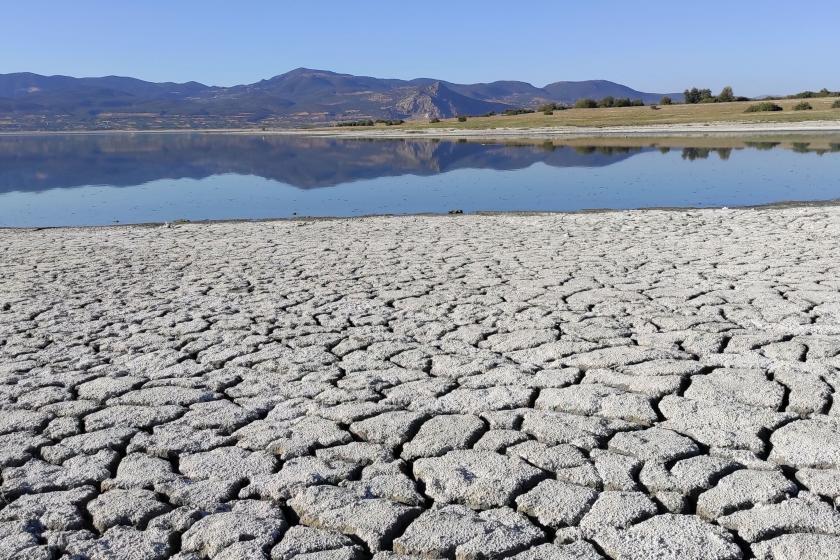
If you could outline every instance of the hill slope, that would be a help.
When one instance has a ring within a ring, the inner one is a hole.
[[[0,118],[0,128],[14,127],[63,128],[165,127],[171,126],[218,127],[250,125],[296,125],[366,118],[411,119],[445,118],[460,115],[476,115],[513,108],[534,107],[547,102],[570,103],[581,97],[599,98],[609,95],[657,102],[662,94],[640,92],[623,85],[601,80],[582,82],[556,82],[542,88],[523,82],[511,81],[471,84],[459,84],[427,78],[411,80],[384,79],[303,68],[297,69],[256,83],[226,87],[214,87],[195,82],[177,83],[156,83],[125,77],[76,78],[65,76],[43,76],[30,73],[0,74]]]

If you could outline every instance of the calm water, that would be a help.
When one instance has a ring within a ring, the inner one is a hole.
[[[671,149],[650,145],[642,147],[600,147],[407,140],[354,140],[194,134],[128,134],[36,137],[0,137],[0,226],[52,226],[242,218],[247,219],[297,216],[337,216],[462,211],[564,211],[599,208],[739,206],[779,202],[840,199],[840,138],[819,138],[810,143],[721,141],[721,149],[693,148],[690,141]]]

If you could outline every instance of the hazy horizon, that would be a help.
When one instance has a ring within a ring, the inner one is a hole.
[[[385,78],[409,79],[426,77],[461,83],[518,80],[541,87],[557,80],[606,79],[648,92],[676,92],[692,86],[718,89],[730,84],[738,94],[751,96],[789,93],[806,89],[840,89],[839,79],[826,69],[835,68],[832,42],[840,12],[838,5],[818,0],[802,11],[781,2],[726,3],[715,0],[697,6],[670,5],[652,14],[650,9],[603,7],[597,10],[578,6],[559,8],[547,1],[535,1],[514,10],[502,2],[448,3],[432,0],[425,3],[426,19],[395,7],[392,3],[376,0],[357,6],[315,0],[304,6],[258,1],[241,10],[219,1],[178,3],[178,10],[160,0],[121,6],[102,0],[85,0],[71,4],[36,1],[4,7],[5,20],[14,22],[0,37],[0,73],[27,72],[48,75],[90,76],[121,75],[152,81],[192,81],[221,86],[251,83],[300,67]]]

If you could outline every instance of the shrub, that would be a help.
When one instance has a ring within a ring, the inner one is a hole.
[[[374,120],[369,120],[346,121],[337,123],[336,126],[341,127],[345,127],[368,126],[374,126]]]
[[[433,123],[439,123],[440,121],[440,119],[438,118],[433,118],[428,122]]]
[[[643,100],[639,99],[636,99],[631,101],[631,106],[644,106],[645,104]]]
[[[467,121],[467,117],[465,116],[458,116],[457,118],[458,122],[465,122]]]
[[[831,108],[836,109],[840,108],[840,99],[836,100],[835,100],[831,106]]]
[[[543,113],[544,115],[549,116],[553,115],[555,113],[551,110],[547,110],[543,111]]]
[[[538,106],[537,110],[543,112],[548,111],[563,110],[567,108],[564,105],[556,103],[549,103]]]
[[[660,101],[661,106],[662,105],[671,105],[672,103],[672,98],[669,96],[663,96]]]
[[[532,109],[518,108],[511,109],[506,109],[502,114],[506,116],[511,116],[525,114],[533,113],[536,111]]]
[[[575,104],[575,108],[597,108],[598,104],[595,100],[587,98],[577,100]]]
[[[812,110],[813,108],[811,104],[807,102],[800,102],[793,107],[793,110],[797,111],[808,110]]]
[[[616,101],[614,97],[612,96],[607,96],[600,100],[599,106],[607,108],[615,106]]]
[[[748,106],[744,113],[763,112],[781,111],[784,109],[782,107],[772,102],[763,102]]]

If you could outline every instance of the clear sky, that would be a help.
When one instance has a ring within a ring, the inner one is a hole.
[[[415,3],[396,0],[137,0],[0,0],[0,73],[23,71],[79,76],[126,75],[154,81],[197,81],[214,85],[249,83],[302,66],[356,74],[399,78],[432,77],[458,82],[473,82],[515,78],[541,86],[557,80],[608,79],[651,92],[679,91],[694,85],[717,89],[730,83],[740,95],[787,93],[824,87],[840,90],[840,0],[811,0],[807,2],[738,0],[665,1],[635,0],[565,1],[427,0]]]

